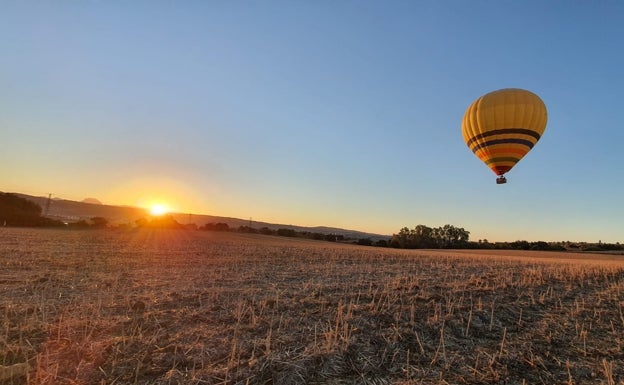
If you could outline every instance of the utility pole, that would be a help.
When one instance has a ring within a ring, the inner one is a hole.
[[[51,194],[52,196],[51,192],[48,196],[46,203],[44,212],[44,216],[46,216],[50,213],[49,212],[51,201]]]

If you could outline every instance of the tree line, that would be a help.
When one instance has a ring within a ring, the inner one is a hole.
[[[31,201],[10,193],[4,193],[0,192],[0,226],[59,226],[64,224],[59,221],[47,218],[42,216],[42,208],[37,204]]]
[[[226,223],[221,222],[217,223],[208,223],[198,228],[200,230],[206,231],[229,232],[234,232],[258,234],[279,236],[296,238],[300,238],[329,241],[334,242],[343,242],[347,240],[343,235],[321,233],[305,231],[298,231],[288,228],[283,228],[273,229],[266,227],[259,228],[259,229],[248,226],[231,227]]]
[[[456,227],[449,224],[439,227],[432,228],[428,226],[420,224],[413,229],[403,227],[398,234],[394,234],[390,241],[390,247],[411,249],[420,248],[467,248],[469,237],[470,232],[460,227]]]
[[[36,226],[40,227],[63,226],[80,229],[98,229],[115,227],[119,229],[142,228],[151,228],[237,232],[302,238],[335,242],[352,243],[369,246],[413,249],[417,248],[464,249],[504,249],[549,251],[616,252],[624,251],[624,245],[617,243],[563,242],[552,242],[519,240],[511,242],[490,242],[486,239],[475,242],[469,240],[470,231],[449,224],[439,227],[431,227],[420,224],[411,229],[404,227],[387,239],[374,240],[370,238],[350,239],[340,234],[330,234],[296,230],[288,228],[271,229],[267,227],[258,229],[248,226],[231,227],[226,223],[208,223],[200,227],[195,224],[181,224],[171,215],[149,218],[140,218],[133,223],[111,226],[108,220],[102,217],[94,217],[86,220],[82,219],[76,222],[66,223],[42,216],[42,209],[38,204],[14,194],[0,192],[0,226]]]
[[[447,224],[441,227],[433,228],[423,225],[419,225],[412,229],[405,227],[400,230],[398,234],[393,234],[388,246],[396,248],[435,248],[478,249],[523,250],[585,252],[619,252],[624,251],[624,246],[618,242],[614,243],[606,243],[599,241],[595,243],[562,241],[556,242],[534,241],[519,240],[511,242],[490,242],[486,239],[481,239],[475,242],[469,240],[470,232],[462,228]]]

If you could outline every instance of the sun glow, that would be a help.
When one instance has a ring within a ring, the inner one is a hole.
[[[196,192],[194,187],[192,188],[176,179],[165,176],[157,177],[141,177],[123,182],[124,183],[115,186],[106,200],[112,202],[119,202],[119,204],[126,205],[143,209],[145,214],[153,217],[166,215],[176,213],[203,213],[213,211],[213,208],[205,203],[205,196]]]
[[[169,212],[169,208],[166,205],[158,203],[160,204],[153,204],[149,209],[151,215],[156,216],[160,216],[165,214]]]

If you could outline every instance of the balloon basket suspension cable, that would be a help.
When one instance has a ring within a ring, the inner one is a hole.
[[[507,183],[507,181],[505,177],[505,176],[502,175],[500,176],[496,179],[496,183],[499,184],[503,184]]]

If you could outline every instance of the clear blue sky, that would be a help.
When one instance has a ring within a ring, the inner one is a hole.
[[[396,233],[402,227],[456,225],[471,232],[471,239],[624,242],[623,114],[624,90],[624,2],[618,1],[216,1],[0,1],[0,190],[81,200],[93,196],[108,204],[145,205],[159,199],[179,211],[238,217],[285,224],[334,226],[386,234]],[[550,113],[546,132],[534,149],[507,175],[509,184],[495,185],[495,175],[472,154],[461,138],[461,120],[469,103],[486,92],[507,87],[527,88],[542,97]]]

